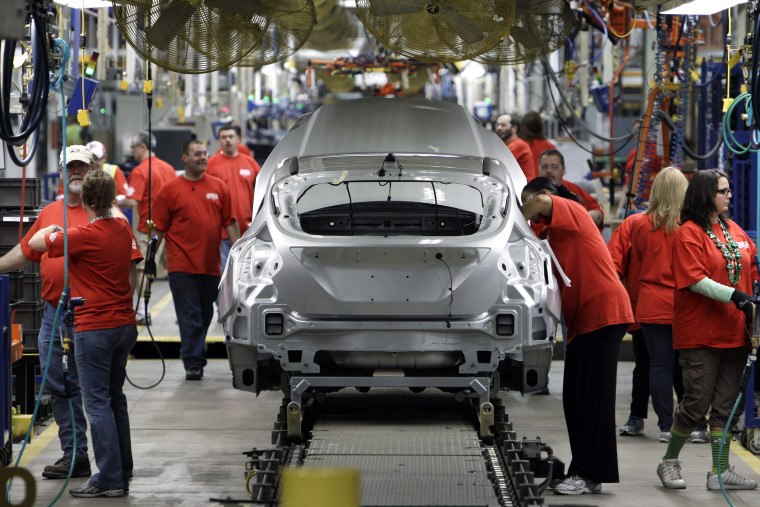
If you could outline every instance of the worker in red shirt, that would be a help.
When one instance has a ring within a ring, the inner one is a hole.
[[[74,437],[76,433],[76,456],[71,477],[89,477],[91,473],[88,455],[87,424],[83,410],[77,365],[74,356],[69,357],[70,392],[74,421],[73,426],[62,368],[62,346],[59,338],[64,325],[60,317],[52,341],[53,327],[57,307],[64,289],[64,262],[62,258],[50,258],[47,254],[36,251],[29,246],[29,241],[39,229],[55,224],[64,225],[64,200],[58,200],[43,208],[31,228],[18,244],[0,259],[0,274],[21,269],[32,261],[40,264],[42,298],[45,302],[38,340],[40,368],[43,372],[48,365],[48,374],[45,386],[51,397],[53,417],[58,427],[58,435],[63,455],[55,464],[46,466],[41,476],[50,479],[67,479],[74,455]],[[66,219],[69,227],[88,223],[87,215],[81,205],[82,178],[94,167],[92,155],[85,146],[73,145],[60,153],[59,164],[60,178],[64,182],[63,165],[66,156],[66,177],[67,186]]]
[[[547,239],[556,256],[557,263],[571,281],[567,285],[560,283],[562,310],[567,325],[566,348],[563,387],[563,405],[572,455],[567,478],[553,488],[556,494],[600,493],[604,482],[619,482],[615,427],[615,409],[618,348],[627,329],[634,320],[628,296],[618,277],[608,249],[589,215],[574,195],[548,178],[539,177],[528,183],[522,192],[522,213],[527,220],[538,219],[544,227],[540,237]]]
[[[528,112],[522,119],[519,126],[519,135],[530,147],[536,167],[538,168],[540,155],[546,150],[551,149],[556,149],[555,145],[547,140],[544,130],[544,122],[541,116],[538,112]]]
[[[729,464],[729,450],[733,427],[737,424],[742,408],[732,412],[741,391],[742,375],[751,349],[749,320],[754,315],[753,284],[758,280],[757,247],[744,230],[726,216],[732,194],[726,174],[719,170],[709,169],[695,172],[687,188],[681,213],[681,224],[674,238],[671,266],[674,278],[673,346],[679,353],[685,392],[684,397],[675,409],[668,447],[656,470],[664,488],[684,489],[687,485],[681,474],[680,451],[692,432],[709,412],[710,437],[712,449],[712,469],[707,473],[706,488],[712,490],[727,489],[748,490],[758,488],[757,480],[741,476]]]
[[[218,137],[221,148],[219,152],[208,159],[206,174],[217,177],[226,183],[230,191],[233,217],[238,225],[241,235],[245,233],[252,221],[253,198],[256,178],[261,168],[252,157],[240,153],[240,139],[234,125],[220,127]],[[222,270],[226,264],[228,255],[231,247],[231,243],[226,230],[222,229],[221,254]]]
[[[235,132],[237,136],[238,141],[237,148],[238,153],[248,156],[252,158],[255,156],[251,151],[242,141],[242,131],[240,126],[235,124],[231,124],[227,126],[224,126],[220,129],[232,128]],[[220,141],[220,147],[216,153],[223,153],[223,148]]]
[[[495,126],[495,132],[505,143],[515,158],[526,177],[527,181],[531,181],[539,174],[529,145],[517,135],[519,123],[518,119],[512,115],[508,114],[502,114],[497,119]]]
[[[130,172],[127,199],[123,200],[121,205],[136,207],[138,215],[137,225],[135,235],[143,255],[147,257],[147,247],[151,236],[145,223],[149,218],[150,207],[156,205],[156,198],[162,186],[166,183],[176,178],[176,172],[171,165],[155,156],[154,152],[156,144],[155,136],[149,136],[147,132],[138,132],[131,137],[130,144],[131,154],[139,164]],[[155,257],[158,276],[164,276],[166,263],[164,250],[162,245],[155,253]],[[144,313],[144,309],[138,303],[137,310],[138,323],[143,324],[150,323],[149,315]],[[140,263],[138,267],[138,278],[142,278],[145,263]],[[139,300],[140,294],[136,294]]]
[[[647,417],[650,393],[649,384],[649,370],[650,366],[649,357],[641,328],[637,321],[629,327],[628,332],[632,337],[632,343],[635,364],[632,374],[631,402],[629,416],[627,422],[621,427],[619,432],[621,436],[639,436],[644,435],[644,421]],[[644,215],[636,214],[628,217],[615,229],[607,246],[618,274],[628,293],[634,315],[638,298],[642,266],[640,261],[632,256],[631,229],[634,223]]]
[[[205,337],[213,315],[213,305],[216,300],[221,273],[219,229],[225,228],[232,244],[240,238],[239,228],[233,218],[229,187],[221,180],[205,174],[208,158],[205,146],[196,139],[185,143],[182,148],[182,160],[186,169],[183,175],[168,183],[161,189],[154,211],[154,216],[159,245],[165,238],[168,264],[169,284],[173,299],[181,338],[180,353],[186,372],[186,380],[201,380],[206,363],[205,350]]]
[[[127,220],[112,213],[112,204],[117,193],[114,179],[102,171],[92,171],[85,176],[82,185],[82,205],[88,217],[88,223],[63,230],[58,224],[39,229],[29,241],[29,246],[54,258],[68,255],[73,292],[84,299],[83,305],[74,312],[74,350],[81,380],[81,385],[93,436],[93,449],[99,472],[93,475],[85,486],[68,491],[75,497],[88,498],[125,496],[133,468],[127,400],[123,392],[128,355],[137,338],[135,314],[132,305],[132,295],[136,282],[136,264],[143,259]]]
[[[670,431],[673,421],[673,396],[674,386],[680,400],[684,394],[680,368],[677,364],[677,354],[673,348],[672,330],[674,286],[673,272],[671,267],[673,244],[679,224],[681,206],[688,183],[684,175],[677,168],[669,167],[658,174],[653,183],[649,207],[631,227],[632,262],[647,269],[639,270],[639,299],[635,309],[635,319],[641,326],[650,363],[649,382],[652,405],[658,417],[658,426],[660,430],[660,442],[667,443],[671,437]]]
[[[580,198],[583,205],[588,212],[600,232],[603,232],[604,222],[604,216],[602,208],[596,200],[579,186],[571,182],[563,179],[566,173],[564,157],[558,150],[554,149],[544,150],[539,159],[539,165],[538,172],[539,176],[549,178],[559,185],[563,185]]]

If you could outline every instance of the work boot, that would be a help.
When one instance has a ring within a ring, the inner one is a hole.
[[[53,465],[49,465],[44,468],[42,475],[44,478],[53,479],[67,479],[71,466],[72,456],[64,456]],[[91,472],[90,463],[88,457],[84,456],[85,457],[77,457],[75,463],[71,476],[72,478],[85,477],[91,477]]]

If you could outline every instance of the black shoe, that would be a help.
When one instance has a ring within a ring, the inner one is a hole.
[[[117,497],[121,497],[127,494],[123,488],[111,489],[104,489],[89,483],[84,486],[85,487],[74,489],[70,489],[69,492],[71,496],[79,498]]]
[[[186,373],[186,380],[190,380],[197,381],[201,380],[203,376],[203,368],[196,366],[192,366],[187,368]]]
[[[72,460],[72,456],[64,456],[53,465],[49,465],[44,468],[42,475],[44,478],[53,479],[66,479],[68,476]],[[90,463],[88,457],[77,457],[75,463],[71,476],[72,478],[85,477],[91,477],[91,472]]]
[[[152,325],[152,321],[149,313],[148,315],[138,320],[137,321],[137,325],[145,325],[149,326]]]

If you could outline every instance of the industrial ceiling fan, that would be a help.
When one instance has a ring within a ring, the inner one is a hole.
[[[238,65],[248,67],[258,67],[286,59],[298,50],[308,38],[316,21],[315,7],[312,0],[279,0],[276,5],[266,32],[263,37],[261,43],[250,53],[241,60]]]
[[[278,0],[113,0],[116,22],[122,34],[141,56],[163,68],[182,73],[204,73],[228,67],[239,61],[261,44],[274,13]]]
[[[516,13],[509,34],[504,37],[501,42],[473,59],[481,63],[492,65],[505,65],[529,62],[540,58],[553,52],[562,47],[575,24],[575,20],[572,9],[566,0],[516,0]]]
[[[379,42],[396,53],[425,62],[448,63],[472,58],[492,48],[508,34],[514,18],[516,0],[356,0],[357,14],[368,30]]]

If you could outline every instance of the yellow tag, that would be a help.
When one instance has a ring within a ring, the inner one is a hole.
[[[741,51],[737,51],[734,55],[732,55],[727,64],[729,69],[732,69],[739,61],[741,59],[742,53]]]
[[[120,87],[120,88],[122,91],[126,91],[128,87],[128,83],[127,80],[121,80]]]
[[[180,123],[184,123],[185,121],[184,108],[182,107],[178,107],[177,111],[178,115],[178,118]]]
[[[147,93],[152,93],[153,88],[152,85],[152,80],[145,80],[144,83],[143,89],[143,93],[149,94]]]
[[[89,111],[80,109],[77,113],[77,120],[79,124],[81,127],[85,127],[90,125],[90,121],[88,112]]]
[[[161,98],[157,98],[156,101],[156,107],[158,108],[162,108],[162,100]]]
[[[725,113],[728,109],[734,100],[735,99],[729,98],[725,98],[727,99],[723,99],[723,110],[721,110]]]

